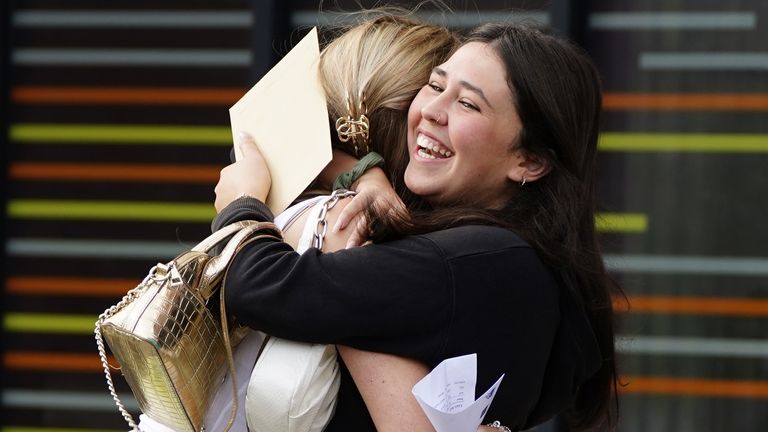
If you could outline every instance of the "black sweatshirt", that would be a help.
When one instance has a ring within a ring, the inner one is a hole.
[[[228,274],[226,295],[227,307],[243,324],[282,338],[313,343],[336,344],[413,358],[433,367],[446,358],[477,352],[478,368],[476,395],[484,393],[501,374],[506,374],[485,420],[497,420],[514,430],[535,425],[567,407],[581,384],[601,366],[600,351],[584,312],[547,269],[532,248],[511,231],[490,226],[465,226],[327,254],[311,248],[300,256],[288,244],[267,239],[251,243],[236,256]],[[336,413],[326,431],[376,430],[346,369],[342,367],[342,378]],[[272,221],[271,213],[261,201],[245,197],[232,202],[214,221],[214,230],[240,220]]]

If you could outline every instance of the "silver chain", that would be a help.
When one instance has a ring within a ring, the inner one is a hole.
[[[322,250],[324,240],[327,230],[327,214],[337,203],[341,199],[356,195],[356,192],[343,189],[338,189],[333,191],[329,199],[324,202],[317,218],[316,224],[313,235],[312,246],[320,250]]]
[[[106,355],[106,349],[101,331],[101,324],[107,319],[111,317],[137,298],[147,287],[150,280],[157,282],[162,282],[170,275],[169,271],[165,277],[156,277],[156,271],[158,266],[165,268],[161,263],[157,266],[153,267],[145,278],[136,288],[132,289],[122,298],[120,302],[112,306],[99,316],[95,326],[95,337],[100,357],[101,362],[105,375],[109,391],[118,409],[132,431],[140,431],[133,418],[124,405],[117,394],[112,378],[109,364]]]

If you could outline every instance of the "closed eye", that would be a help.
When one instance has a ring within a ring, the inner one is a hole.
[[[480,110],[478,107],[471,103],[466,101],[459,101],[460,104],[465,107],[465,108],[474,110],[479,112]]]
[[[438,85],[434,83],[428,83],[427,85],[434,91],[440,93],[443,91],[443,88]]]

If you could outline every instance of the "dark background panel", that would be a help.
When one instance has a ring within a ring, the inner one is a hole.
[[[316,14],[318,0],[269,1],[255,0],[172,0],[160,2],[145,0],[27,0],[0,3],[2,25],[2,98],[6,114],[1,120],[0,168],[22,162],[203,164],[225,166],[229,158],[229,146],[215,143],[204,145],[15,142],[7,140],[7,123],[228,126],[227,104],[195,105],[156,105],[15,103],[8,98],[11,86],[139,87],[248,89],[307,30],[290,28],[298,13]],[[768,3],[754,0],[644,0],[466,1],[447,2],[468,22],[487,11],[508,18],[512,10],[543,12],[557,29],[583,45],[596,61],[607,93],[738,93],[764,95],[768,90],[765,70],[640,70],[639,59],[643,52],[699,51],[768,52]],[[765,203],[767,152],[602,152],[599,157],[599,194],[602,211],[646,214],[650,225],[646,233],[601,233],[602,249],[612,256],[765,258]],[[621,431],[657,431],[762,430],[768,428],[766,397],[689,396],[672,392],[621,395]],[[12,49],[49,48],[149,49],[154,48],[251,50],[252,65],[240,67],[107,67],[10,65]],[[161,241],[189,248],[209,233],[208,223],[13,219],[2,219],[3,241],[44,239],[126,241]],[[12,11],[223,11],[252,13],[252,28],[54,28],[10,27]],[[213,184],[184,184],[121,182],[0,180],[3,200],[36,199],[211,202]],[[686,271],[681,273],[613,271],[629,297],[685,297],[763,301],[768,300],[768,279],[761,275]],[[766,135],[765,111],[655,110],[630,108],[605,112],[603,130],[624,133],[702,133]],[[741,340],[765,343],[766,315],[688,314],[633,311],[618,317],[620,334],[647,337]],[[767,357],[683,356],[661,352],[654,354],[621,354],[618,361],[621,374],[645,378],[741,380],[768,385]],[[28,276],[142,279],[153,264],[172,257],[120,259],[106,257],[70,258],[13,254],[0,261],[0,273],[6,277]],[[744,31],[589,29],[586,22],[593,12],[755,12],[757,29]],[[0,425],[51,428],[92,428],[122,430],[126,427],[116,410],[75,410],[5,407]],[[110,402],[103,378],[98,372],[68,373],[52,371],[3,370],[3,390],[94,392]],[[0,301],[5,312],[96,315],[120,296],[40,296],[3,292]],[[93,335],[2,332],[2,352],[96,353]],[[355,9],[380,3],[372,1],[324,1],[322,9]],[[117,377],[118,390],[127,396],[127,386]]]

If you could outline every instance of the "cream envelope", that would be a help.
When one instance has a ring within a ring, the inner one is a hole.
[[[251,134],[266,159],[272,178],[271,188],[266,203],[275,214],[282,212],[312,181],[331,160],[332,154],[326,99],[318,78],[319,46],[316,28],[313,28],[300,42],[229,110],[234,143],[242,130]],[[235,145],[236,157],[240,157],[239,150]]]

